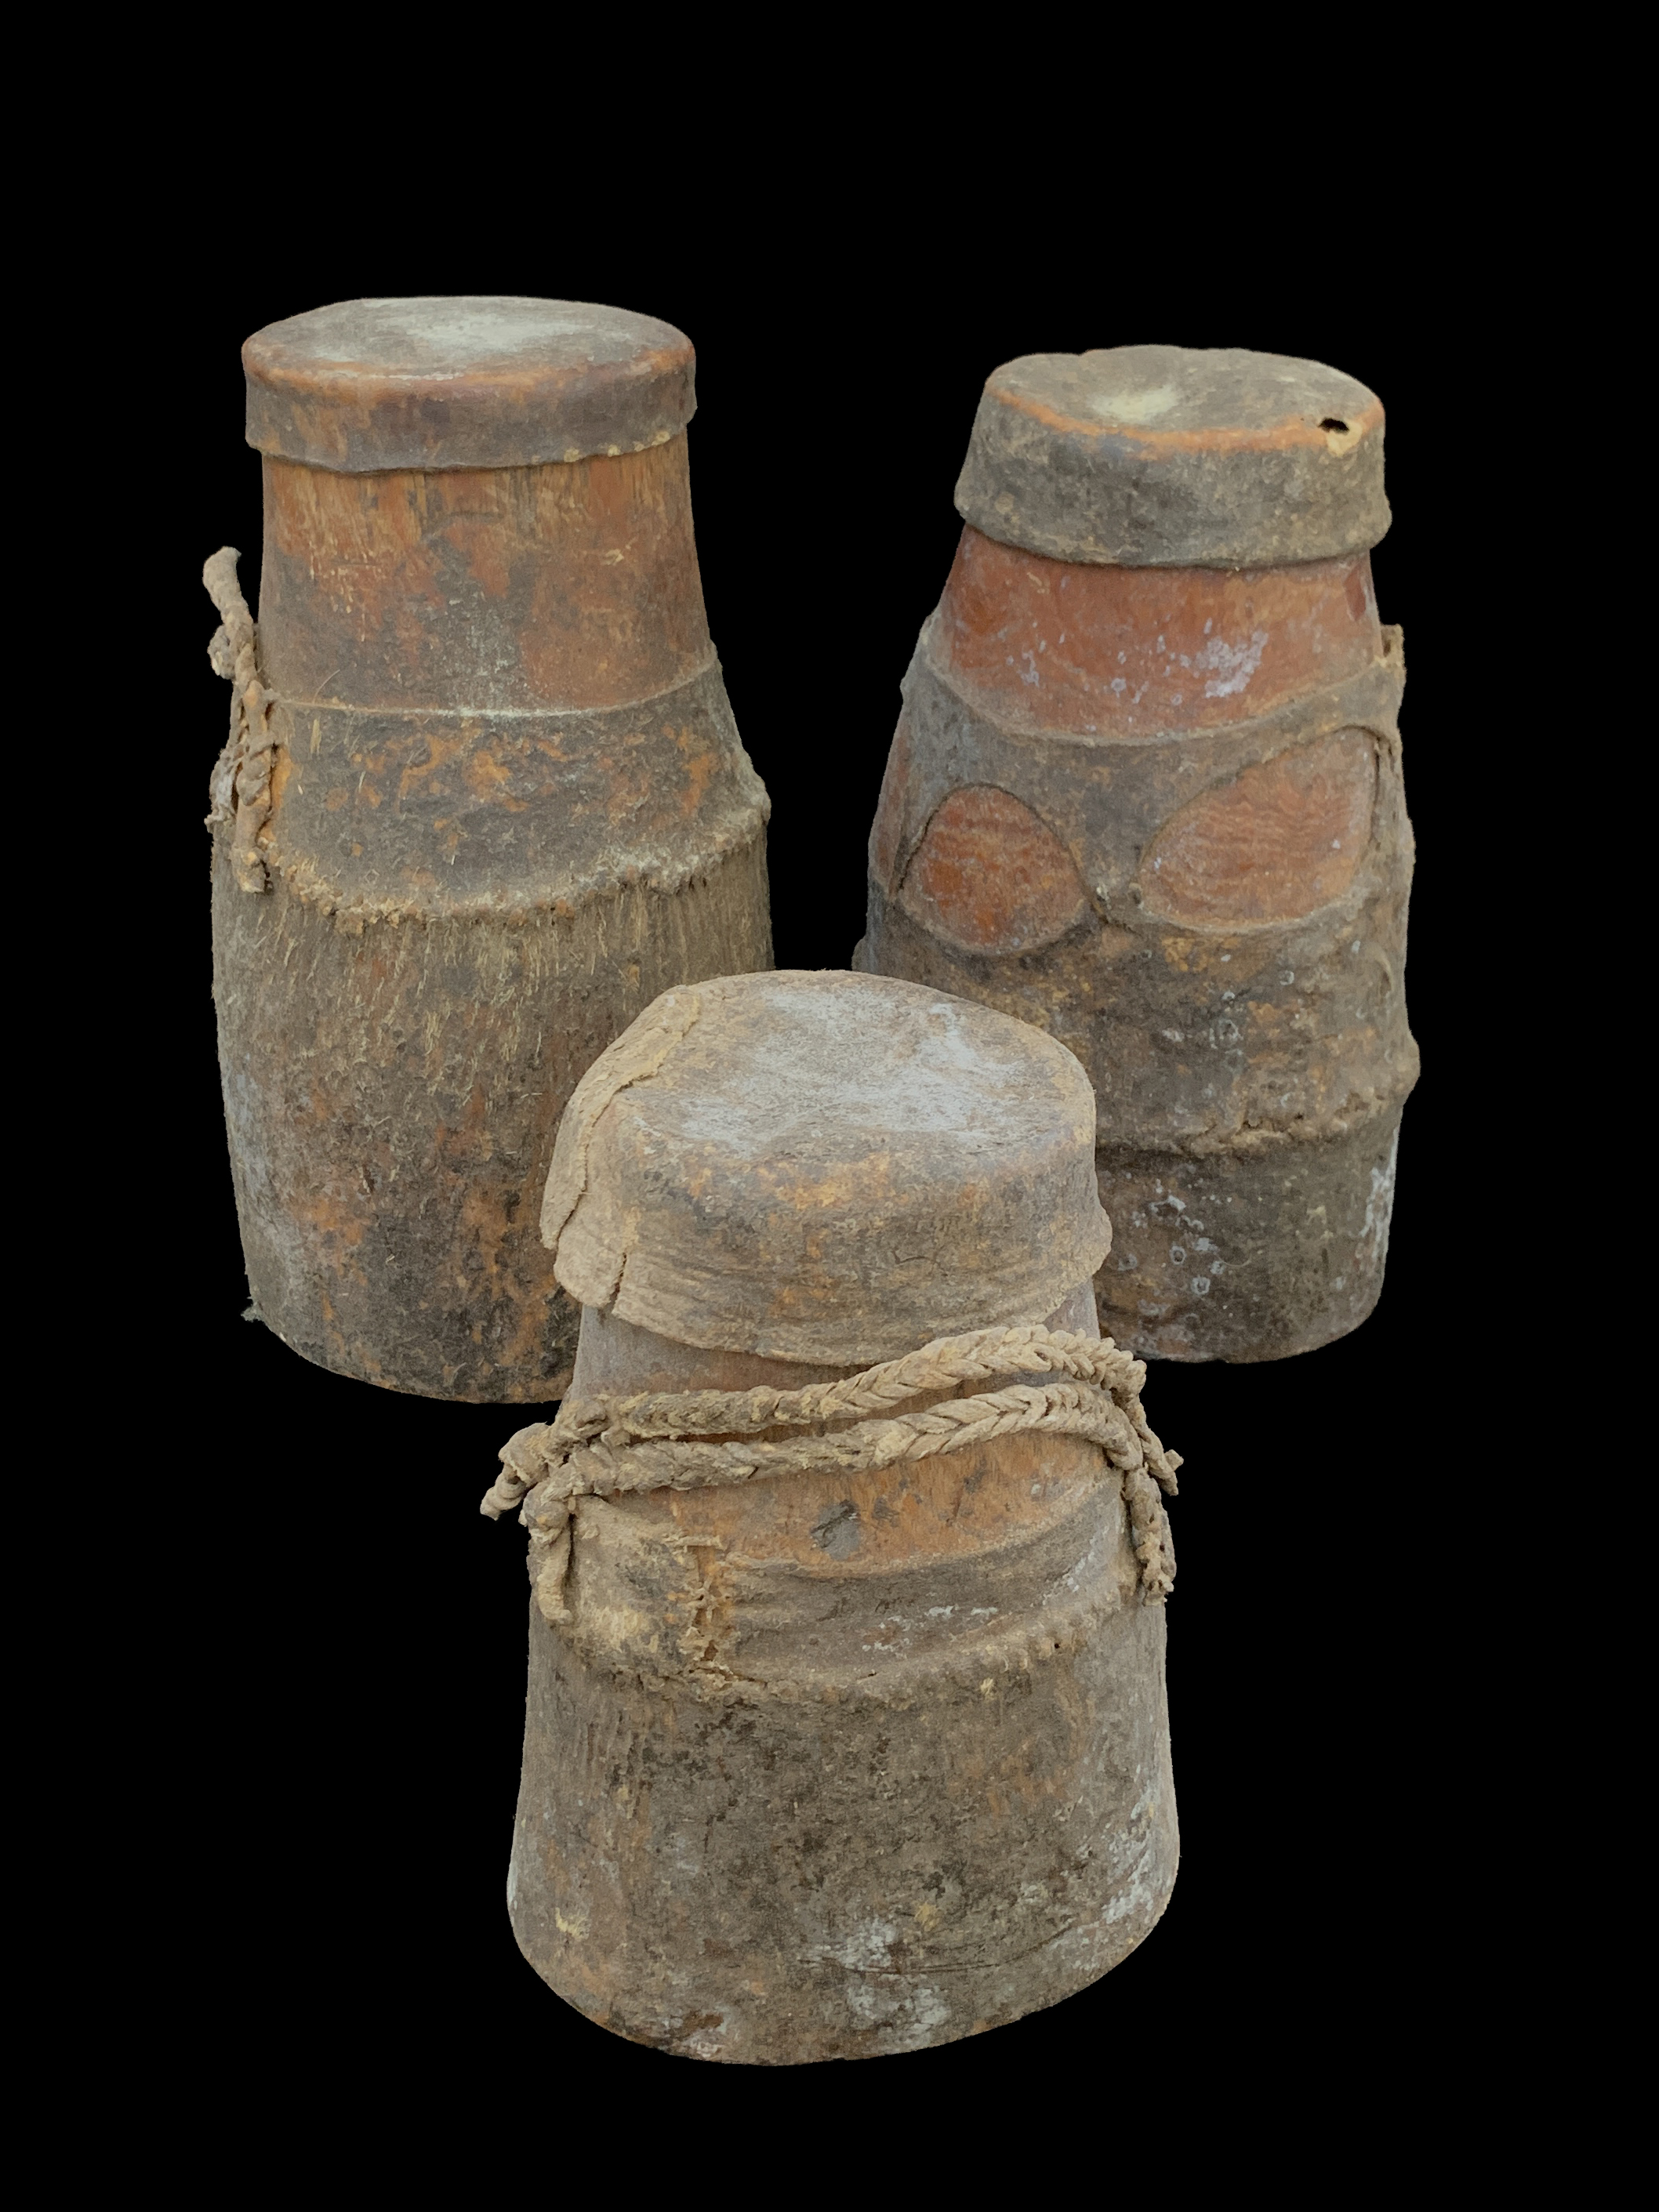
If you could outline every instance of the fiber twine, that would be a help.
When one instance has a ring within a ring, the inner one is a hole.
[[[222,620],[209,645],[209,657],[216,672],[232,682],[233,692],[230,736],[210,778],[208,825],[231,824],[233,860],[240,890],[257,894],[270,890],[270,877],[257,841],[271,812],[270,776],[273,745],[268,718],[275,696],[265,689],[258,671],[256,625],[237,581],[238,550],[226,546],[209,558],[204,568],[203,580]]]
[[[538,1602],[550,1620],[568,1618],[562,1597],[573,1500],[659,1490],[735,1486],[765,1475],[867,1471],[954,1451],[1015,1432],[1066,1433],[1096,1442],[1119,1477],[1146,1597],[1161,1602],[1173,1588],[1176,1559],[1159,1492],[1176,1495],[1180,1455],[1166,1451],[1146,1420],[1139,1396],[1146,1366],[1105,1340],[1030,1325],[939,1338],[915,1352],[843,1379],[793,1391],[653,1393],[565,1401],[554,1421],[520,1430],[500,1452],[504,1468],[480,1504],[491,1519],[520,1504],[520,1520],[531,1532]],[[1021,1383],[902,1414],[890,1410],[921,1395],[997,1376],[1036,1373],[1066,1377],[1047,1384]],[[764,1439],[752,1431],[850,1420],[851,1425],[802,1438]]]

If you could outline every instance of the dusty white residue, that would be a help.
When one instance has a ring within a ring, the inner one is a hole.
[[[1231,646],[1224,639],[1215,638],[1194,656],[1192,664],[1198,670],[1212,669],[1217,672],[1205,684],[1205,697],[1211,698],[1230,696],[1243,693],[1258,668],[1269,635],[1265,630],[1253,630],[1249,645]]]
[[[949,2009],[936,1990],[927,1984],[908,1987],[896,1975],[874,1983],[860,1981],[851,1984],[846,1992],[849,2009],[866,2025],[887,2027],[893,2048],[924,2044],[931,2030],[949,2020]]]
[[[623,311],[572,302],[481,297],[465,300],[379,298],[316,311],[294,319],[302,337],[322,361],[360,374],[366,349],[373,348],[374,368],[391,378],[442,381],[464,378],[477,364],[538,356],[574,367],[629,360],[658,338],[660,326]]]
[[[949,2004],[935,1986],[908,1978],[893,1969],[890,1948],[899,1937],[894,1923],[873,1918],[836,1942],[811,1947],[806,1955],[813,1960],[841,1966],[851,1977],[843,1994],[850,2012],[865,2025],[888,2029],[887,2047],[897,2049],[919,2046],[951,2018]],[[915,1917],[924,1931],[932,1928],[939,1917],[936,1908],[919,1909]]]
[[[1152,1912],[1158,1901],[1158,1893],[1153,1881],[1153,1850],[1150,1840],[1143,1847],[1138,1857],[1100,1917],[1102,1924],[1108,1927],[1133,1915]]]
[[[875,1918],[847,1934],[839,1942],[813,1946],[809,1956],[835,1963],[852,1972],[865,1972],[890,1966],[891,1945],[898,1939],[896,1925]]]
[[[861,1053],[848,1057],[844,1003],[838,994],[803,993],[799,981],[757,976],[743,980],[773,1019],[771,1054],[757,1066],[709,1067],[705,1088],[672,1099],[673,1139],[739,1153],[745,1163],[810,1146],[822,1158],[832,1121],[835,1132],[878,1130],[887,1142],[900,1127],[911,1133],[939,1131],[1006,1148],[1027,1140],[1024,1131],[1054,1109],[1034,1091],[1027,1045],[998,1060],[986,1049],[979,1010],[957,1000],[937,999],[919,1022],[911,994],[889,1003],[882,994],[860,1008]],[[642,1138],[654,1137],[653,1086],[642,1085],[628,1093]]]
[[[1176,404],[1182,394],[1174,384],[1166,383],[1139,391],[1088,398],[1087,404],[1093,413],[1110,422],[1139,425],[1158,419]]]
[[[1368,1241],[1373,1241],[1376,1246],[1375,1264],[1380,1269],[1386,1254],[1395,1188],[1399,1136],[1396,1130],[1385,1163],[1370,1171],[1370,1187],[1359,1242],[1362,1246]]]

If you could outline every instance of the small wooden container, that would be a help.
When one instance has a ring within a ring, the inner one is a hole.
[[[1379,624],[1368,552],[1386,529],[1381,404],[1354,380],[1315,363],[1254,353],[1133,347],[1014,361],[988,381],[956,499],[966,525],[940,605],[921,635],[871,840],[868,929],[854,963],[972,997],[1049,1030],[1088,1067],[1098,1097],[1101,1189],[1117,1239],[1097,1285],[1103,1325],[1142,1355],[1261,1360],[1310,1349],[1359,1325],[1381,1292],[1401,1109],[1418,1071],[1402,988],[1413,842],[1404,805],[1397,714],[1404,673],[1399,632]]]
[[[530,1963],[568,2002],[615,2032],[691,2057],[769,2064],[875,2055],[946,2042],[1057,2001],[1106,1972],[1146,1935],[1168,1902],[1178,1854],[1164,1674],[1164,1611],[1141,1587],[1121,1490],[1097,1444],[1078,1436],[1024,1433],[872,1472],[783,1474],[733,1486],[577,1499],[561,1608],[533,1609],[524,1770],[508,1892],[513,1925]],[[1111,1239],[1096,1194],[1093,1101],[1082,1068],[1049,1038],[983,1008],[904,983],[837,973],[734,978],[668,994],[593,1071],[571,1115],[598,1106],[574,1163],[562,1133],[547,1214],[562,1283],[584,1305],[574,1395],[800,1388],[904,1355],[945,1333],[1042,1322],[1098,1340],[1090,1282]],[[609,1070],[631,1051],[645,1072],[609,1096]]]
[[[771,964],[763,844],[767,799],[738,738],[706,623],[692,531],[685,428],[693,410],[693,350],[683,334],[647,317],[567,301],[462,298],[352,301],[275,324],[247,342],[248,439],[264,455],[265,521],[258,640],[234,586],[234,554],[209,564],[226,622],[215,657],[237,680],[231,743],[214,779],[215,988],[232,1166],[254,1309],[290,1346],[336,1371],[434,1397],[521,1401],[556,1397],[568,1377],[577,1322],[521,1200],[545,1176],[560,1114],[581,1072],[662,988],[678,981]]]

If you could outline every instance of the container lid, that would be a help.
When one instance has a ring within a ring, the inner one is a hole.
[[[666,992],[596,1061],[574,1092],[560,1127],[541,1219],[560,1282],[576,1299],[684,1344],[842,1366],[899,1356],[941,1334],[1046,1319],[1100,1267],[1111,1242],[1094,1170],[1095,1105],[1089,1079],[1069,1051],[1043,1033],[988,1008],[904,981],[854,973],[781,971],[718,980]]]
[[[693,347],[681,331],[650,317],[587,303],[500,296],[368,299],[329,306],[266,326],[245,343],[248,442],[267,454],[341,472],[508,467],[637,452],[665,441],[684,428],[695,410]]]
[[[1255,568],[1330,558],[1369,549],[1384,535],[1390,520],[1382,483],[1383,410],[1376,397],[1353,379],[1316,362],[1254,351],[1148,345],[1022,357],[993,372],[980,403],[955,501],[964,520],[991,538],[1053,558],[1100,565]]]

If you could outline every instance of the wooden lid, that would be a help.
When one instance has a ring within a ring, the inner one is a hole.
[[[578,1300],[685,1344],[846,1367],[897,1356],[944,1334],[1045,1319],[1097,1270],[1111,1244],[1096,1183],[1094,1094],[1079,1061],[1043,1033],[982,1006],[897,980],[849,973],[783,971],[718,980],[665,993],[599,1059],[578,1088],[561,1124],[541,1221],[561,1284]]]
[[[641,451],[681,432],[694,412],[694,353],[689,339],[666,323],[617,308],[577,302],[496,296],[367,299],[320,308],[267,326],[245,343],[248,443],[273,456],[342,472],[509,467]]]
[[[1326,559],[1367,550],[1384,535],[1390,520],[1382,485],[1383,408],[1357,380],[1314,362],[1243,350],[1128,346],[1079,354],[1027,356],[995,370],[984,389],[955,498],[960,514],[986,536],[1052,558],[1103,565],[1251,568]]]

